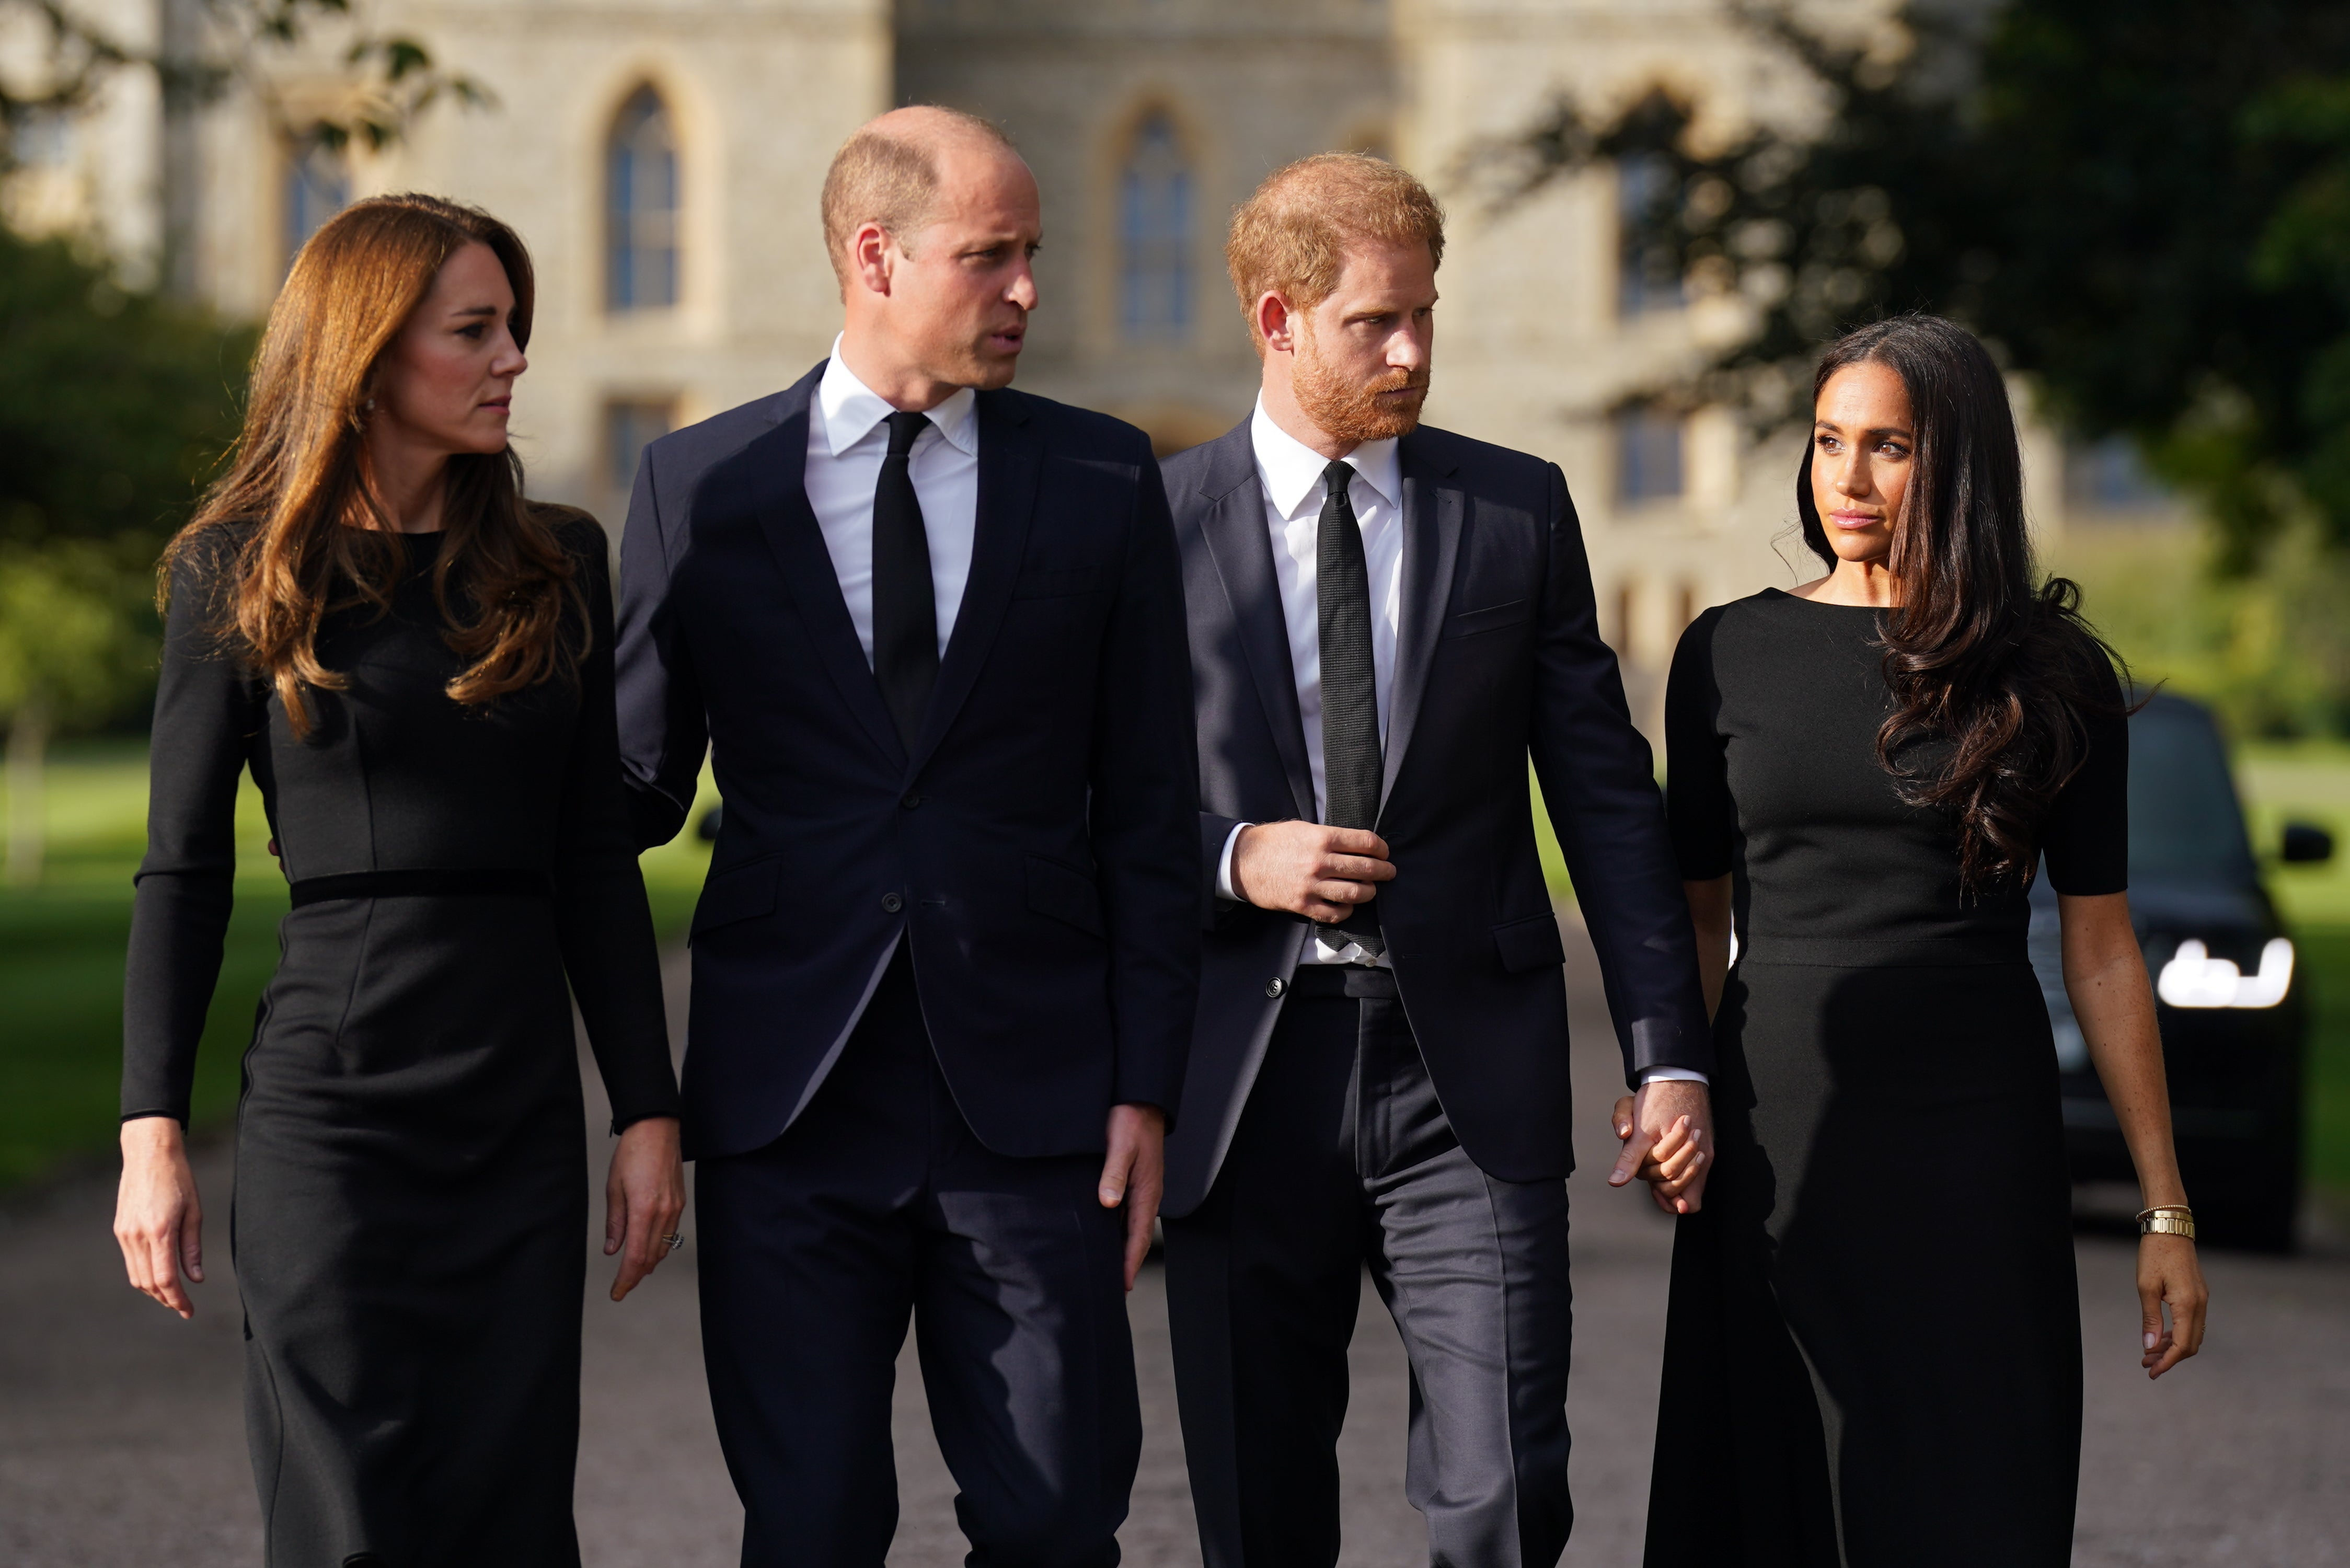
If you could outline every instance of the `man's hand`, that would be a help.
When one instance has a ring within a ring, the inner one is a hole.
[[[1111,1108],[1107,1127],[1107,1151],[1097,1196],[1105,1209],[1125,1208],[1127,1234],[1124,1262],[1125,1288],[1130,1293],[1149,1248],[1164,1187],[1165,1113],[1156,1106],[1122,1104]]]
[[[1710,1098],[1706,1085],[1690,1080],[1656,1080],[1644,1085],[1635,1096],[1619,1099],[1615,1108],[1614,1129],[1625,1147],[1608,1179],[1611,1186],[1622,1187],[1636,1176],[1651,1184],[1651,1193],[1661,1210],[1686,1215],[1699,1211],[1712,1152]]]
[[[1378,884],[1396,877],[1387,844],[1374,833],[1295,820],[1251,826],[1241,830],[1232,856],[1232,889],[1249,903],[1269,909],[1300,914],[1322,924],[1347,920],[1355,907],[1375,898]]]

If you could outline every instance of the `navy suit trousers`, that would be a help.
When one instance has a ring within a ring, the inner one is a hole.
[[[806,1110],[779,1140],[746,1154],[701,1160],[697,1176],[704,1352],[719,1438],[746,1514],[742,1562],[749,1568],[881,1568],[899,1517],[889,1422],[896,1363],[912,1318],[934,1430],[960,1490],[955,1508],[976,1568],[1110,1568],[1139,1455],[1140,1424],[1122,1279],[1123,1217],[1097,1203],[1098,1155],[1006,1158],[982,1146],[959,1111],[933,1055],[907,955],[901,947],[842,1054]]]

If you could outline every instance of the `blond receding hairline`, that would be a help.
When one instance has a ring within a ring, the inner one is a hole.
[[[1018,157],[1016,146],[1000,127],[980,116],[941,106],[920,105],[923,119],[935,122],[923,130],[882,129],[879,119],[854,132],[835,155],[823,185],[821,204],[824,236],[829,261],[844,288],[848,276],[847,243],[864,223],[874,223],[905,247],[907,240],[928,222],[936,206],[941,185],[939,154],[953,143],[978,143]]]
[[[1427,244],[1433,265],[1440,266],[1445,244],[1443,208],[1420,181],[1390,161],[1367,154],[1340,152],[1312,155],[1274,171],[1235,212],[1225,249],[1228,271],[1254,343],[1263,347],[1255,306],[1267,294],[1281,294],[1300,312],[1324,302],[1336,286],[1350,243]]]

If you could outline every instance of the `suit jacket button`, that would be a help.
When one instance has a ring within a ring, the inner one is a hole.
[[[910,793],[901,798],[901,806],[905,809],[911,810],[917,808],[923,801],[923,797],[918,794]]]
[[[903,908],[903,900],[900,895],[895,892],[885,894],[881,900],[881,906],[885,911],[893,914],[898,912]]]
[[[1269,998],[1277,999],[1283,995],[1286,988],[1285,982],[1282,978],[1276,977],[1266,981],[1263,993]]]

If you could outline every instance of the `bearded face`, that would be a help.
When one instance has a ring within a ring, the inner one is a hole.
[[[1343,333],[1336,343],[1326,343],[1308,315],[1300,318],[1293,387],[1299,408],[1317,428],[1342,441],[1357,443],[1397,438],[1417,428],[1430,377],[1425,362],[1415,369],[1387,365],[1383,357],[1372,357],[1364,364],[1359,354],[1348,356]]]

